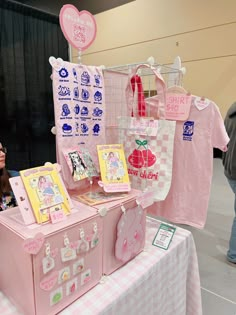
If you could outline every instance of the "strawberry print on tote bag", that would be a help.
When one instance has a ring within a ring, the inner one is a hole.
[[[132,188],[144,190],[152,190],[156,201],[165,199],[169,191],[171,183],[172,173],[173,150],[176,121],[165,120],[165,83],[163,79],[156,69],[148,65],[139,65],[134,71],[133,76],[140,67],[147,67],[154,73],[158,96],[156,103],[156,107],[149,108],[145,107],[146,117],[140,117],[140,114],[138,101],[140,98],[129,81],[126,91],[127,95],[127,102],[128,112],[132,117],[122,117],[119,119],[120,133],[120,140],[123,142],[127,161],[128,171]],[[136,91],[142,91],[140,87]]]

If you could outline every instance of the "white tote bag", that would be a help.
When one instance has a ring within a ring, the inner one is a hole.
[[[120,139],[123,143],[127,162],[128,170],[132,188],[144,190],[152,190],[154,195],[154,200],[156,201],[165,199],[170,189],[172,174],[173,148],[176,122],[165,120],[165,93],[166,89],[164,80],[155,68],[144,64],[137,67],[131,75],[136,75],[137,71],[140,67],[145,67],[150,69],[154,73],[158,96],[154,107],[152,103],[151,109],[146,107],[146,112],[148,112],[148,117],[138,117],[140,112],[140,104],[137,104],[137,100],[141,98],[134,92],[130,82],[128,83],[126,91],[127,95],[127,105],[128,113],[134,117],[121,117],[119,121],[120,129]],[[140,86],[137,90],[141,91]]]

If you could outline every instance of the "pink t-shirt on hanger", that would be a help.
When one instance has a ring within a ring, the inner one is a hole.
[[[171,188],[165,200],[156,202],[147,210],[149,214],[162,217],[174,223],[187,224],[199,228],[203,228],[206,222],[208,205],[210,193],[213,168],[213,148],[218,148],[224,152],[229,140],[220,111],[215,103],[206,99],[203,106],[197,104],[199,97],[193,96],[189,117],[187,121],[178,121],[176,124],[176,130],[174,144],[173,169]]]

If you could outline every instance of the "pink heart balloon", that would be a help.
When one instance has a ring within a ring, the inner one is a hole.
[[[59,15],[60,23],[61,28],[64,35],[68,42],[74,47],[79,50],[84,50],[90,46],[95,39],[97,30],[96,23],[95,19],[91,13],[85,10],[79,12],[75,6],[69,4],[65,4],[62,8]]]
[[[31,238],[24,240],[23,245],[24,250],[28,253],[31,254],[36,255],[40,250],[44,242],[45,238],[43,234],[41,233],[37,233],[34,238]]]

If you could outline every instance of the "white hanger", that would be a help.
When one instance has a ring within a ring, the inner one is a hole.
[[[181,80],[181,79],[186,72],[186,68],[181,66],[181,59],[178,55],[174,60],[173,65],[172,63],[171,67],[176,70],[168,75],[168,79],[167,86],[170,87],[172,86],[170,85],[178,85]]]
[[[173,86],[168,87],[166,91],[166,93],[170,93],[183,94],[188,94],[188,92],[181,86],[177,85],[173,85]]]

